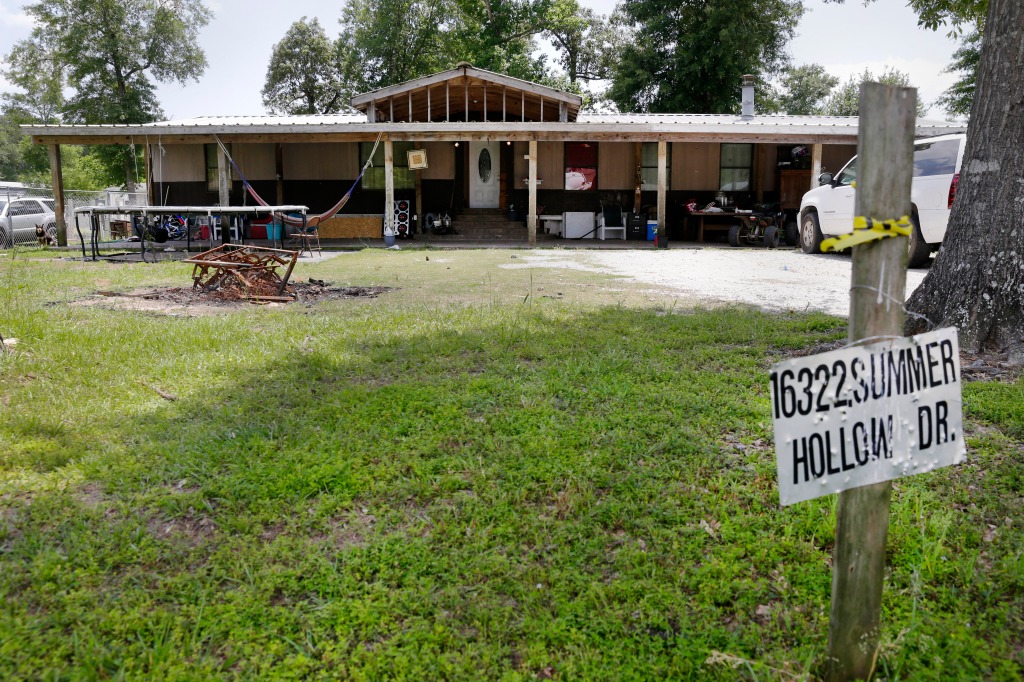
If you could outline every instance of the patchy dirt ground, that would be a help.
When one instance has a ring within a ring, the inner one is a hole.
[[[71,305],[104,307],[122,310],[131,310],[171,315],[216,315],[260,305],[272,307],[329,300],[353,298],[373,298],[391,291],[392,287],[333,287],[330,282],[312,279],[310,281],[291,283],[288,288],[296,294],[293,302],[251,300],[242,297],[236,289],[222,289],[206,292],[189,287],[149,288],[127,292],[101,291],[75,302]]]

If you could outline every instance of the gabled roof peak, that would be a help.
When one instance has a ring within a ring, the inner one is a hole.
[[[487,121],[573,121],[582,105],[582,97],[551,87],[474,67],[466,61],[460,61],[454,68],[355,96],[351,101],[352,107],[366,113],[368,122]]]

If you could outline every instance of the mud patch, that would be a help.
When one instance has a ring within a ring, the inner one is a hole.
[[[174,539],[182,542],[190,547],[197,547],[206,543],[212,539],[216,532],[216,525],[213,520],[206,516],[190,513],[184,517],[171,519],[160,519],[152,518],[148,520],[147,527],[150,533],[159,540],[167,540]]]
[[[327,282],[317,280],[306,282],[296,282],[289,285],[295,292],[295,302],[274,302],[240,299],[235,293],[221,290],[207,292],[186,287],[174,287],[158,289],[141,289],[127,292],[99,291],[85,298],[74,301],[70,305],[98,307],[120,310],[128,310],[167,315],[208,316],[249,309],[254,305],[273,307],[302,303],[308,304],[328,300],[363,298],[374,298],[391,291],[393,287],[358,286],[336,287]],[[52,302],[53,307],[64,302]]]

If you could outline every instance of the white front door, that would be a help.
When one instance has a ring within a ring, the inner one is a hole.
[[[470,177],[470,200],[469,204],[471,208],[497,208],[499,205],[500,181],[500,144],[496,142],[470,142],[468,170]]]

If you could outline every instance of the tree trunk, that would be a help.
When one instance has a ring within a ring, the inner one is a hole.
[[[955,326],[959,329],[961,346],[969,351],[1008,350],[1012,362],[1024,363],[1024,184],[1024,64],[1024,4],[1019,0],[990,0],[963,162],[956,197],[943,246],[924,281],[908,302],[907,333],[918,333],[930,326]]]
[[[129,145],[129,153],[124,156],[124,165],[126,181],[125,185],[127,193],[134,193],[136,190],[136,186],[135,175],[133,171],[133,165],[135,150],[134,145]]]

